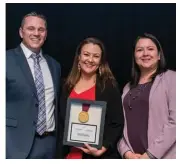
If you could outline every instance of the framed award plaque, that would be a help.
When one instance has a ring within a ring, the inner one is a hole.
[[[93,147],[100,148],[102,147],[103,135],[104,129],[104,125],[106,110],[106,102],[104,101],[93,101],[89,100],[73,99],[69,98],[67,101],[66,115],[65,126],[63,142],[64,145],[66,145],[78,147],[83,147],[85,142],[86,143]]]

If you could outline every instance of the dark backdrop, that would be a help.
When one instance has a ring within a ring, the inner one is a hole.
[[[61,4],[63,3],[55,4],[50,3],[48,4],[6,4],[6,49],[14,48],[20,44],[20,39],[18,31],[21,23],[22,17],[26,14],[32,11],[36,11],[42,13],[47,17],[48,25],[48,39],[43,47],[45,52],[52,56],[61,63],[62,69],[62,77],[66,77],[71,67],[75,53],[76,48],[80,41],[87,37],[92,36],[98,37],[100,39],[104,42],[108,55],[108,60],[111,68],[121,87],[123,87],[130,77],[132,48],[135,38],[140,34],[146,32],[154,34],[158,38],[162,45],[167,62],[168,68],[175,70],[176,68],[176,4],[120,4],[122,3],[114,4]]]

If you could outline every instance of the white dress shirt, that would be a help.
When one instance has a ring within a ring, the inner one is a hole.
[[[46,115],[46,120],[47,130],[45,131],[53,131],[55,130],[55,126],[54,109],[55,108],[54,101],[54,90],[52,78],[48,65],[45,58],[43,57],[42,52],[41,50],[40,52],[41,59],[40,61],[40,65],[42,72],[45,88],[45,97]],[[26,47],[22,42],[20,45],[24,53],[30,68],[32,74],[35,81],[34,72],[34,61],[31,57],[31,56],[33,52]]]

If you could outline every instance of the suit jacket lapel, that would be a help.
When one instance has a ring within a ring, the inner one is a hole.
[[[43,55],[46,60],[47,63],[52,77],[53,84],[55,97],[56,98],[57,94],[56,96],[57,91],[56,93],[57,90],[57,86],[56,88],[57,85],[56,74],[55,70],[56,71],[53,65],[52,60],[50,60],[50,59],[47,55]]]
[[[27,84],[28,82],[31,87],[34,94],[37,99],[38,99],[37,94],[37,93],[34,81],[29,65],[25,56],[20,46],[15,49],[16,56],[16,60],[19,66],[20,66],[23,73],[27,80]]]
[[[47,63],[52,77],[54,92],[54,94],[55,98],[54,96],[55,110],[55,124],[56,128],[57,129],[58,124],[57,120],[58,122],[58,112],[57,107],[58,109],[58,103],[57,99],[58,99],[57,91],[57,87],[58,83],[57,85],[58,80],[56,78],[57,74],[56,76],[56,70],[51,59],[46,55],[43,55],[46,60]],[[56,132],[58,131],[56,130]]]

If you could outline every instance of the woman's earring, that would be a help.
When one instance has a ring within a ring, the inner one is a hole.
[[[101,68],[100,66],[99,68],[99,75],[101,76],[102,73]]]

